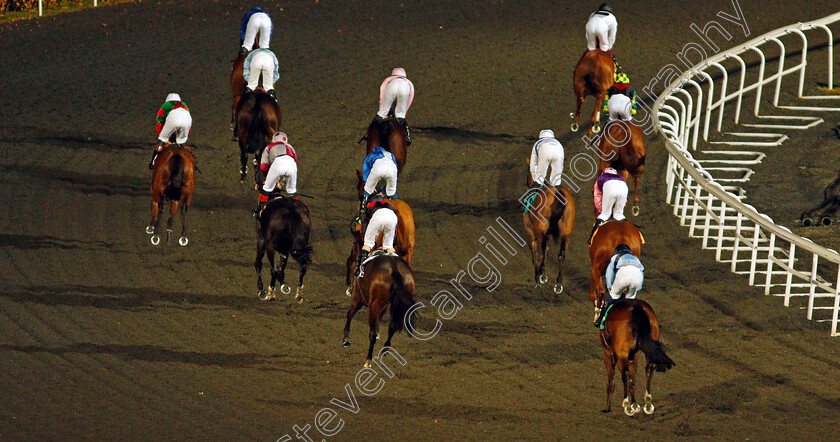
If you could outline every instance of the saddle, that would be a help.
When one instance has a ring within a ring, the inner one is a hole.
[[[591,237],[592,238],[594,239],[598,232],[600,228],[609,223],[614,222],[618,222],[613,218],[612,217],[606,221],[603,222],[596,228]],[[646,242],[643,235],[641,231],[637,225],[633,224],[637,229],[639,232],[640,237],[642,245],[643,244],[647,243]],[[591,243],[589,246],[591,247]]]
[[[384,250],[380,249],[377,249],[372,251],[366,259],[360,263],[361,274],[364,274],[364,268],[367,263],[380,256],[399,256],[395,253],[388,253]]]

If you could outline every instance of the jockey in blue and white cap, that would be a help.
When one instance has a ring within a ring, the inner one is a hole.
[[[529,169],[534,183],[532,187],[537,188],[547,185],[556,186],[560,186],[562,177],[564,158],[564,148],[560,142],[555,138],[553,131],[549,129],[545,129],[540,132],[538,141],[533,145],[531,153]],[[549,167],[551,168],[551,174],[550,179],[546,180]]]

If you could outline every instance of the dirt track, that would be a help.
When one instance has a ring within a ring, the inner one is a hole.
[[[594,4],[571,5],[550,1],[373,2],[264,2],[276,25],[271,46],[283,63],[278,87],[285,129],[300,154],[299,189],[318,198],[308,201],[313,215],[315,262],[308,275],[306,303],[257,301],[254,271],[253,190],[237,183],[238,152],[229,140],[227,76],[236,51],[239,19],[250,4],[222,0],[132,3],[0,26],[0,122],[0,188],[5,205],[0,222],[0,439],[173,439],[274,440],[308,423],[335,397],[341,400],[364,360],[366,327],[358,314],[349,349],[339,345],[348,300],[343,294],[343,262],[350,243],[345,229],[354,207],[353,179],[364,154],[356,142],[376,110],[379,83],[395,64],[405,67],[418,92],[408,120],[416,131],[398,193],[414,207],[418,234],[414,268],[421,300],[427,303],[482,247],[478,240],[498,215],[523,234],[516,199],[524,189],[525,158],[540,129],[552,127],[566,147],[567,159],[584,148],[569,128],[571,70],[584,48],[583,25]],[[643,297],[656,309],[675,369],[654,377],[655,415],[626,418],[614,397],[612,414],[602,415],[606,377],[586,295],[589,265],[585,243],[591,221],[590,183],[577,195],[578,219],[565,271],[567,296],[533,289],[530,259],[524,248],[502,269],[502,285],[492,293],[471,286],[475,298],[429,342],[398,335],[393,345],[408,360],[374,397],[356,396],[360,410],[356,415],[334,406],[345,425],[334,438],[341,440],[452,440],[670,438],[827,440],[836,438],[840,416],[839,339],[829,339],[826,325],[809,323],[802,312],[765,297],[692,241],[664,203],[664,149],[660,138],[648,137],[648,163],[642,182],[643,213],[637,220],[647,239],[642,258],[647,270]],[[148,188],[154,112],[170,91],[177,91],[191,107],[195,126],[190,140],[202,171],[190,216],[190,246],[152,247],[143,231],[148,221]],[[623,3],[614,5],[620,24],[615,50],[638,90],[693,37],[688,24],[709,22],[719,10],[732,11],[731,3],[645,1],[630,14]],[[833,1],[740,2],[752,35],[837,12]],[[786,147],[811,148],[827,128],[816,134],[798,134]],[[731,27],[734,37],[724,48],[748,40]]]

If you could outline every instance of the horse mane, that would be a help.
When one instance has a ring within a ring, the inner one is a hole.
[[[170,200],[177,201],[181,199],[184,182],[184,161],[180,154],[175,153],[169,158],[170,178],[163,192],[164,196]]]

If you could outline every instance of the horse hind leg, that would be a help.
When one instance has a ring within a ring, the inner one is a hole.
[[[644,409],[645,414],[651,415],[654,412],[655,408],[652,402],[651,387],[651,381],[653,376],[654,370],[653,365],[648,361],[645,367],[646,382],[646,386],[644,398],[645,402]]]
[[[633,174],[634,189],[633,194],[634,192],[634,204],[631,208],[631,211],[634,216],[638,216],[640,212],[639,204],[638,189],[638,184],[640,172],[638,172]]]
[[[579,91],[576,91],[576,109],[574,113],[570,114],[570,117],[574,120],[570,128],[572,132],[577,132],[579,129],[579,125],[578,123],[581,118],[581,110],[584,100],[584,93],[580,93]]]
[[[153,199],[151,203],[151,219],[149,224],[145,230],[147,234],[154,234],[156,230],[160,213],[160,208],[161,200]]]
[[[268,290],[267,297],[269,299],[276,299],[275,287],[277,272],[275,268],[275,257],[274,255],[275,251],[267,245],[265,252],[266,256],[267,255],[271,277],[271,279]]]
[[[558,261],[558,272],[554,289],[555,294],[561,294],[564,290],[563,284],[562,271],[566,255],[566,250],[568,243],[568,237],[562,234],[558,237],[558,248],[559,248],[557,257]]]
[[[180,202],[174,200],[170,202],[169,217],[167,223],[167,231],[166,242],[169,243],[171,237],[173,221],[177,211],[180,206]]]
[[[240,146],[240,161],[241,165],[240,170],[240,184],[244,184],[245,179],[247,174],[247,169],[246,165],[247,161],[247,155],[243,147]]]
[[[262,233],[258,231],[258,237],[256,249],[256,256],[254,266],[257,276],[258,298],[262,300],[268,300],[270,299],[265,292],[263,283],[261,278],[262,262],[263,256],[265,255],[264,240]]]
[[[285,284],[285,271],[288,261],[288,254],[284,254],[286,255],[282,255],[282,264],[278,272],[278,280],[280,284],[280,289],[282,294],[287,294],[291,293],[291,288]]]
[[[374,346],[379,334],[378,332],[379,318],[384,310],[374,311],[377,308],[372,304],[369,308],[369,325],[370,329],[369,334],[369,348],[366,361],[364,365],[365,369],[371,367],[372,363],[372,357]]]
[[[299,282],[295,295],[295,299],[300,303],[304,302],[303,301],[303,289],[304,285],[303,283],[305,275],[307,271],[307,264],[303,263],[300,267]]]
[[[627,416],[632,416],[636,413],[633,409],[633,404],[630,399],[630,377],[629,362],[626,357],[619,357],[617,365],[618,369],[621,374],[624,391],[624,397],[622,405],[624,412]]]
[[[186,213],[188,209],[188,204],[185,200],[185,202],[181,204],[181,208],[180,212],[181,216],[182,230],[181,235],[179,239],[179,246],[187,246],[189,241],[187,235],[188,229],[186,219]]]
[[[641,411],[641,407],[637,403],[635,397],[636,385],[637,361],[634,355],[634,358],[629,360],[628,369],[628,388],[630,403],[630,407],[631,411],[634,415],[640,411]]]
[[[611,411],[611,397],[615,389],[615,384],[614,380],[616,360],[612,352],[604,349],[604,361],[607,373],[607,402],[603,412],[607,413]]]

